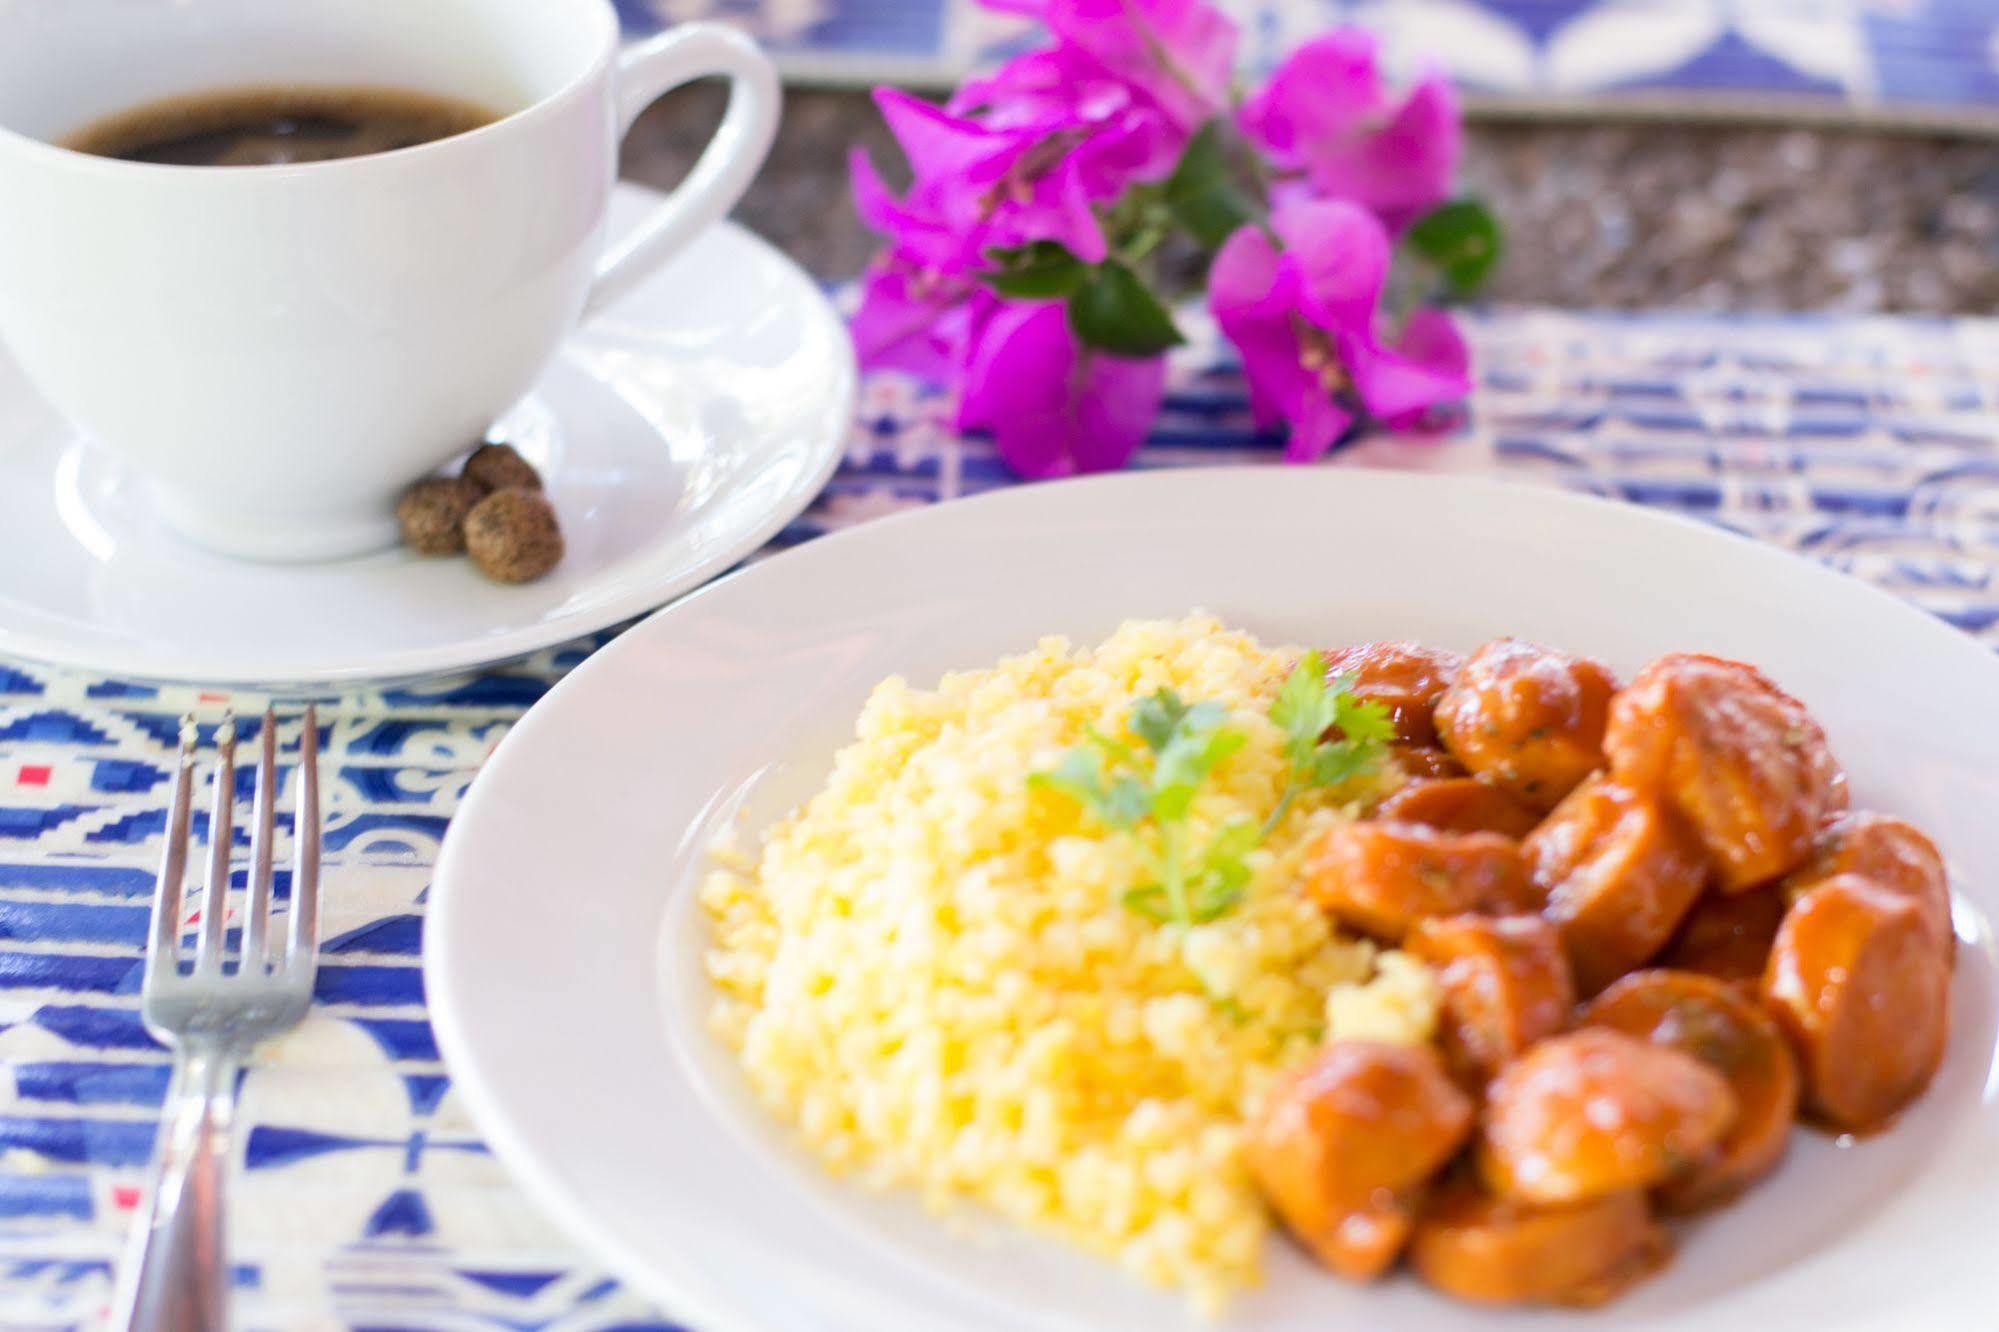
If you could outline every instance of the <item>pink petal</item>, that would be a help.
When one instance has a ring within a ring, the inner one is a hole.
[[[1357,338],[1340,349],[1361,398],[1371,413],[1392,426],[1439,404],[1459,400],[1470,394],[1469,351],[1454,323],[1440,311],[1424,310],[1413,313],[1400,341],[1393,347],[1384,347],[1368,339]]]
[[[1301,147],[1313,190],[1326,197],[1355,200],[1377,211],[1391,228],[1401,229],[1449,197],[1462,150],[1462,128],[1456,94],[1444,75],[1433,73],[1417,83],[1388,124],[1375,131],[1341,138],[1325,137]]]
[[[1069,328],[1062,305],[1050,302],[1007,307],[990,320],[970,363],[958,418],[961,428],[990,428],[1000,457],[1017,473],[1033,479],[1120,467],[1139,446],[1157,413],[1164,389],[1164,358],[1125,359],[1083,349]]]
[[[990,179],[1004,167],[995,165],[995,159],[1009,159],[1027,146],[1017,135],[991,131],[973,121],[953,115],[937,105],[894,88],[881,87],[874,90],[874,99],[890,130],[905,153],[918,182],[975,175]]]
[[[1381,223],[1363,207],[1341,201],[1290,204],[1272,214],[1271,225],[1285,243],[1285,262],[1295,267],[1299,281],[1298,309],[1312,323],[1330,332],[1371,330],[1390,260],[1389,241]]]
[[[857,356],[863,370],[894,369],[937,382],[948,380],[955,365],[948,340],[941,334],[955,301],[941,293],[919,298],[913,294],[907,273],[879,265],[864,276],[861,302],[849,321]]]
[[[1352,413],[1319,390],[1308,395],[1297,404],[1285,450],[1285,460],[1296,463],[1310,462],[1324,455],[1343,437],[1355,419]]]
[[[1297,48],[1275,71],[1266,85],[1245,104],[1240,118],[1245,131],[1268,150],[1283,165],[1296,165],[1304,148],[1321,140],[1343,140],[1358,132],[1366,121],[1385,106],[1387,99],[1379,66],[1377,38],[1367,29],[1349,26],[1336,29]]]

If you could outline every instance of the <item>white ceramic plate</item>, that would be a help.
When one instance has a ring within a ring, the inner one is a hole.
[[[1856,803],[1917,819],[1949,853],[1958,879],[1960,947],[1949,1057],[1932,1091],[1893,1131],[1852,1147],[1801,1133],[1780,1173],[1738,1205],[1688,1227],[1675,1265],[1606,1312],[1491,1315],[1448,1302],[1404,1278],[1363,1290],[1322,1275],[1274,1242],[1267,1288],[1242,1302],[1229,1325],[1264,1332],[1445,1328],[1844,1329],[1992,1327],[1999,1297],[1991,1249],[1999,1206],[1999,1090],[1994,1090],[1995,954],[1983,920],[1999,901],[1999,662],[1969,639],[1892,598],[1771,548],[1632,507],[1489,481],[1333,470],[1164,472],[1025,488],[893,518],[828,538],[724,580],[635,628],[577,670],[518,724],[482,773],[447,836],[427,923],[427,989],[443,1050],[475,1117],[522,1184],[586,1247],[702,1332],[991,1332],[1198,1328],[1180,1305],[1100,1263],[995,1224],[954,1232],[901,1198],[876,1198],[820,1176],[752,1104],[728,1054],[704,1031],[703,919],[690,900],[709,837],[739,804],[759,823],[811,792],[875,680],[895,671],[927,683],[948,668],[982,665],[1051,631],[1094,640],[1125,618],[1209,610],[1276,641],[1331,643],[1400,636],[1461,648],[1507,633],[1602,656],[1628,671],[1666,649],[1702,649],[1758,662],[1815,710],[1852,774]]]
[[[813,281],[781,253],[742,229],[725,223],[572,338],[537,388],[493,433],[518,445],[548,476],[569,552],[554,573],[527,587],[502,587],[482,579],[464,559],[423,559],[400,550],[322,564],[276,565],[232,561],[189,546],[162,527],[135,481],[51,412],[0,357],[0,653],[119,677],[304,692],[473,670],[583,635],[653,609],[754,551],[812,500],[837,464],[852,417],[856,370],[844,324]],[[650,207],[647,191],[622,186],[614,203],[612,230],[627,228]]]

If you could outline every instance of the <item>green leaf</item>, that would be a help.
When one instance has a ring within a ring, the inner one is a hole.
[[[986,258],[999,265],[998,271],[981,274],[982,279],[1000,295],[1018,299],[1048,299],[1066,297],[1081,283],[1090,268],[1058,241],[1040,240],[1021,247],[988,250]]]
[[[1335,722],[1337,698],[1325,680],[1323,657],[1315,650],[1303,656],[1282,684],[1269,712],[1270,719],[1286,734],[1286,754],[1295,767],[1305,766],[1325,733]]]
[[[1503,253],[1502,233],[1497,219],[1483,203],[1472,198],[1447,202],[1414,223],[1406,237],[1413,252],[1439,270],[1456,295],[1469,295],[1487,280]]]
[[[1068,295],[1067,314],[1072,330],[1085,345],[1118,355],[1141,358],[1157,355],[1184,341],[1166,309],[1131,268],[1113,259],[1099,265]]]
[[[1100,816],[1113,827],[1130,828],[1153,811],[1154,795],[1146,785],[1127,775],[1119,775],[1106,792]]]
[[[1201,867],[1194,883],[1190,907],[1190,918],[1197,924],[1207,923],[1225,914],[1241,901],[1251,873],[1246,857],[1261,840],[1262,831],[1254,823],[1238,822],[1226,826],[1214,835],[1203,850]]]
[[[1190,711],[1174,690],[1162,688],[1133,704],[1128,722],[1129,729],[1155,753],[1163,750]]]
[[[1220,117],[1204,124],[1190,140],[1165,185],[1165,201],[1175,220],[1208,250],[1218,248],[1228,237],[1262,212],[1256,202],[1241,187],[1233,174],[1227,148],[1225,122]]]
[[[1094,812],[1100,812],[1107,800],[1107,793],[1104,787],[1100,760],[1092,751],[1077,749],[1066,754],[1053,770],[1031,774],[1028,780],[1030,786],[1066,796]]]
[[[1172,913],[1166,892],[1161,885],[1153,883],[1129,890],[1122,895],[1120,900],[1125,907],[1157,923],[1163,924],[1171,919]]]
[[[1387,745],[1397,737],[1392,711],[1379,701],[1358,699],[1352,692],[1352,677],[1347,676],[1336,682],[1334,698],[1335,710],[1333,722],[1351,742],[1364,745]]]
[[[1176,821],[1185,815],[1200,784],[1217,765],[1245,744],[1246,736],[1238,731],[1226,729],[1197,729],[1184,725],[1157,757],[1153,781],[1155,817],[1163,821]]]

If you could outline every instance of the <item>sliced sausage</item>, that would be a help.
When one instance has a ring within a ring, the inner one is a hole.
[[[1758,987],[1787,904],[1775,890],[1763,889],[1731,894],[1711,890],[1703,895],[1689,912],[1673,940],[1656,960],[1658,966],[1712,976],[1720,980]]]
[[[1413,1268],[1432,1287],[1463,1300],[1494,1305],[1541,1303],[1587,1307],[1603,1304],[1662,1265],[1670,1255],[1670,1241],[1649,1216],[1643,1193],[1627,1189],[1566,1206],[1538,1207],[1493,1196],[1467,1179],[1456,1179],[1438,1191],[1417,1224],[1410,1251]]]
[[[1444,749],[1431,745],[1397,745],[1394,750],[1398,765],[1411,780],[1460,778],[1468,775],[1467,770]]]
[[[1923,1092],[1941,1062],[1948,1029],[1949,962],[1938,947],[1922,908],[1912,899],[1882,890],[1859,876],[1837,874],[1805,894],[1789,909],[1779,930],[1763,981],[1763,1000],[1786,1034],[1800,1063],[1807,1108],[1836,1126],[1858,1132],[1879,1128]]]
[[[1694,1210],[1727,1200],[1770,1171],[1782,1157],[1798,1107],[1799,1079],[1795,1061],[1780,1029],[1766,1011],[1734,985],[1713,977],[1662,969],[1629,974],[1591,1001],[1577,1017],[1579,1026],[1601,1026],[1685,1052],[1718,1071],[1727,1081],[1738,1105],[1735,1121],[1713,1156],[1661,1186],[1656,1197],[1670,1211]]]
[[[1620,784],[1667,800],[1683,814],[1717,866],[1719,884],[1726,890],[1746,889],[1777,878],[1804,860],[1817,829],[1843,798],[1844,787],[1822,731],[1802,706],[1750,665],[1697,654],[1670,654],[1649,664],[1613,702],[1604,747],[1613,774]]]
[[[1707,870],[1701,848],[1681,819],[1663,804],[1599,775],[1574,791],[1522,844],[1531,875],[1546,899],[1545,913],[1560,929],[1579,992],[1589,995],[1659,953],[1700,894]]]
[[[1488,1088],[1479,1160],[1482,1176],[1495,1193],[1537,1204],[1569,1203],[1628,1189],[1649,1189],[1700,1165],[1725,1137],[1736,1115],[1735,1098],[1722,1075],[1690,1055],[1602,1028],[1589,1028],[1546,1039],[1504,1069]]]
[[[1918,905],[1941,947],[1954,950],[1948,878],[1943,858],[1932,841],[1917,828],[1899,819],[1872,812],[1852,812],[1841,815],[1820,830],[1808,859],[1785,879],[1784,891],[1793,900],[1838,874],[1856,874],[1882,890],[1908,897]]]
[[[1493,832],[1517,839],[1526,835],[1539,822],[1539,813],[1495,786],[1473,778],[1461,778],[1411,781],[1378,806],[1378,817],[1419,824],[1449,832]]]
[[[1477,911],[1510,912],[1533,909],[1538,902],[1527,877],[1518,846],[1508,838],[1492,833],[1451,834],[1420,825],[1394,822],[1360,822],[1328,828],[1311,852],[1304,869],[1303,890],[1346,926],[1387,942],[1399,942],[1418,919]]]
[[[1576,998],[1557,930],[1539,916],[1490,917],[1466,915],[1420,921],[1409,934],[1404,948],[1435,968],[1442,995],[1441,1042],[1447,1063],[1463,1084],[1480,1089],[1505,1065],[1535,1042],[1566,1028]]]
[[[1276,1084],[1248,1128],[1244,1158],[1262,1193],[1289,1230],[1332,1270],[1360,1280],[1391,1266],[1406,1237],[1417,1190],[1458,1150],[1470,1132],[1474,1112],[1470,1100],[1451,1082],[1435,1052],[1429,1048],[1341,1040]]]
[[[1351,693],[1359,699],[1382,703],[1389,711],[1401,740],[1412,745],[1432,745],[1436,739],[1432,716],[1434,707],[1461,667],[1462,657],[1457,653],[1406,642],[1374,642],[1338,649],[1324,654],[1327,681],[1349,676]]]
[[[1608,710],[1617,682],[1604,665],[1505,638],[1484,645],[1468,660],[1436,707],[1436,727],[1447,749],[1475,774],[1487,778],[1538,809],[1548,810],[1603,762],[1602,745]]]

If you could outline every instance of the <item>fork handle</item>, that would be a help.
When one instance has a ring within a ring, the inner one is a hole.
[[[239,1058],[217,1049],[183,1049],[178,1055],[163,1122],[153,1178],[135,1224],[110,1327],[131,1332],[220,1332],[227,1327],[229,1276],[225,1231],[224,1184]]]

